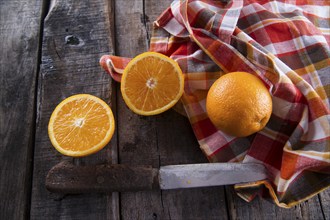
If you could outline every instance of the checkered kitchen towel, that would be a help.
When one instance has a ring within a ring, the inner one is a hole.
[[[330,38],[330,8],[329,1],[297,0],[277,1],[237,0],[227,2],[214,0],[174,1],[168,9],[155,21],[150,50],[162,53],[177,61],[185,74],[185,92],[181,99],[201,148],[210,162],[253,162],[265,164],[268,172],[268,180],[236,185],[235,189],[244,200],[251,201],[256,195],[270,196],[277,205],[288,208],[328,188],[330,184],[329,105],[330,81],[330,52],[329,48]],[[238,138],[227,135],[216,129],[208,118],[205,108],[205,98],[208,90],[214,81],[222,75],[232,71],[246,71],[258,76],[264,83],[272,94],[273,104],[273,111],[270,121],[262,131],[245,138]],[[116,56],[102,56],[100,63],[116,81],[120,81],[121,74],[130,59]]]

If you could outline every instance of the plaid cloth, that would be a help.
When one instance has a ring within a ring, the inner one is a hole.
[[[264,181],[234,185],[238,195],[249,202],[257,195],[271,198],[278,206],[288,208],[313,196],[330,186],[329,110],[330,70],[330,8],[329,1],[298,0],[276,1],[237,0],[228,2],[204,0],[203,1],[191,0],[189,1],[174,1],[171,5],[155,22],[149,50],[162,53],[177,61],[185,74],[185,92],[181,99],[195,134],[202,150],[210,162],[254,162],[264,164],[268,172],[268,178]],[[246,138],[238,138],[227,135],[216,129],[208,118],[205,107],[205,97],[212,83],[222,75],[234,71],[246,71],[259,77],[270,91],[273,102],[273,111],[269,122],[263,130]],[[103,67],[116,81],[120,81],[121,73],[131,59],[105,55],[100,62]]]

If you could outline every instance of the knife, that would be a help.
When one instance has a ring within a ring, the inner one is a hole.
[[[46,180],[46,187],[50,192],[67,193],[89,193],[94,192],[101,193],[150,190],[157,189],[165,190],[172,189],[193,188],[226,185],[241,183],[252,182],[265,179],[267,178],[265,167],[261,164],[253,163],[210,163],[161,166],[159,169],[148,166],[137,166],[121,164],[110,164],[94,165],[78,166],[68,162],[61,162],[53,167],[48,173]]]

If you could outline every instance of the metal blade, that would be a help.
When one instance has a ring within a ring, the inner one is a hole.
[[[204,164],[173,165],[160,167],[159,174],[159,184],[161,189],[169,189],[188,188],[203,187],[225,185],[235,184],[239,183],[252,182],[265,179],[267,178],[266,171],[265,167],[261,164],[251,163],[206,163]]]

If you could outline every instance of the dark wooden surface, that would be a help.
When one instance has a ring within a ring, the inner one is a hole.
[[[77,165],[92,164],[111,164],[150,165],[157,168],[161,165],[207,162],[200,149],[187,119],[172,109],[158,116],[144,117],[136,115],[127,108],[122,99],[119,88],[99,66],[98,61],[103,54],[114,54],[122,56],[132,57],[147,50],[153,20],[170,5],[170,0],[155,1],[151,0],[102,0],[88,1],[58,0],[51,2],[47,0],[0,0],[0,7],[0,69],[1,82],[0,131],[1,136],[0,149],[0,219],[197,219],[330,219],[329,203],[330,197],[328,190],[290,209],[282,209],[267,201],[258,198],[247,204],[235,194],[230,186],[182,190],[132,192],[101,194],[66,194],[50,193],[45,187],[45,179],[48,172],[53,166],[62,161],[72,162]],[[61,155],[52,147],[47,134],[47,126],[50,115],[57,104],[66,97],[78,93],[87,93],[95,95],[106,101],[114,111],[117,125],[115,135],[107,147],[98,153],[82,159],[72,159]]]

